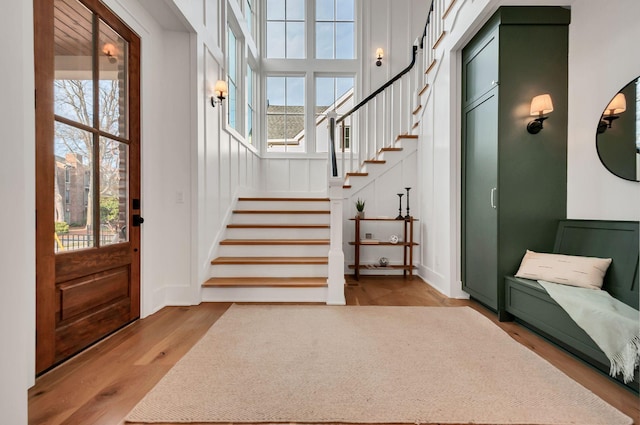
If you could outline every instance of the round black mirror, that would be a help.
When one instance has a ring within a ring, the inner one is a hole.
[[[640,181],[640,91],[639,77],[632,81],[623,88],[613,97],[604,110],[597,128],[596,143],[597,151],[602,164],[611,172],[617,176],[630,181]]]

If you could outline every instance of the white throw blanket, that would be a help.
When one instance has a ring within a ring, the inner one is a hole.
[[[635,368],[640,364],[640,312],[613,297],[605,291],[564,285],[538,280],[547,292],[595,342],[610,360],[610,375],[615,376],[622,372],[624,382],[627,383],[633,380]]]

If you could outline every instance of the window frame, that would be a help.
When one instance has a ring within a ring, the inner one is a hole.
[[[261,14],[258,18],[260,23],[260,51],[265,53],[261,58],[260,78],[261,94],[259,104],[265,107],[259,114],[261,134],[265,136],[260,139],[259,147],[261,155],[268,158],[306,157],[310,158],[319,157],[326,157],[326,152],[317,152],[316,145],[315,122],[316,116],[315,111],[316,95],[315,80],[316,76],[354,76],[354,97],[358,97],[362,84],[360,64],[362,37],[361,32],[362,26],[363,6],[361,0],[354,0],[354,59],[316,59],[315,46],[315,18],[316,4],[315,0],[305,0],[305,31],[306,55],[305,59],[266,58],[266,12]],[[305,130],[306,148],[304,153],[290,153],[268,152],[267,148],[266,111],[266,77],[278,75],[305,75]]]

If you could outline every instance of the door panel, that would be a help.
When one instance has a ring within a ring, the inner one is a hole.
[[[139,106],[139,38],[98,0],[34,0],[36,85],[37,205],[36,367],[38,374],[139,317],[140,229],[128,227],[133,213],[139,214],[139,204],[134,211],[131,199],[140,199]]]
[[[465,214],[464,237],[465,260],[464,287],[470,294],[490,307],[497,308],[497,238],[498,234],[497,223],[497,208],[492,207],[497,205],[497,88],[485,98],[465,112],[465,165],[464,196]]]

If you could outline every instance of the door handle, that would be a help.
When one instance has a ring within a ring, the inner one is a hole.
[[[495,203],[495,194],[497,190],[495,187],[491,189],[490,196],[491,207],[494,209],[497,209],[497,207]]]
[[[143,222],[144,224],[144,218],[142,217],[138,214],[134,214],[133,217],[132,226],[137,227],[139,227]]]

